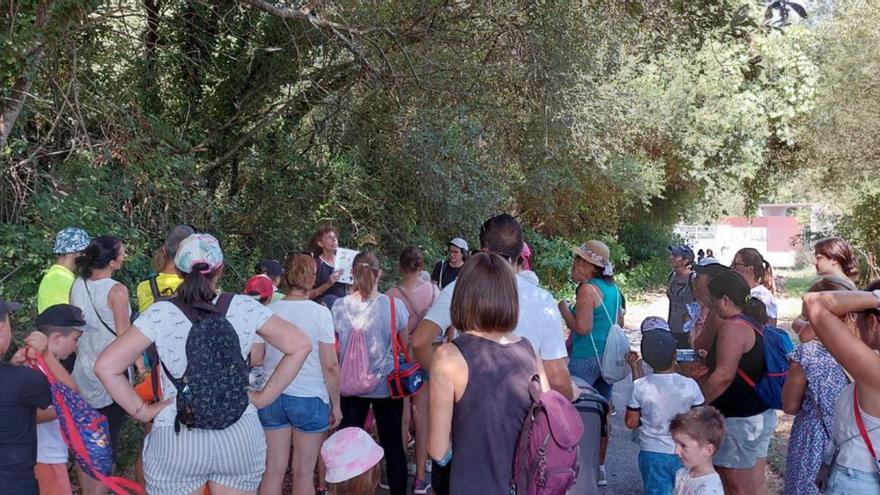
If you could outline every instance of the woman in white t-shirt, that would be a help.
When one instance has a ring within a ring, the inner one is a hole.
[[[182,424],[176,433],[177,390],[168,375],[181,378],[187,367],[186,343],[193,323],[173,301],[157,301],[137,319],[129,331],[119,336],[104,352],[95,364],[95,372],[115,401],[135,419],[142,422],[153,421],[152,432],[146,437],[143,457],[147,492],[153,495],[174,495],[194,493],[207,483],[212,495],[256,494],[266,463],[265,437],[257,416],[257,408],[265,407],[277,398],[298,372],[311,350],[309,339],[300,329],[288,323],[246,295],[220,296],[217,289],[223,270],[223,254],[216,239],[209,234],[192,234],[181,242],[175,257],[175,265],[184,278],[174,297],[186,307],[213,306],[219,302],[229,302],[225,317],[237,334],[243,360],[258,334],[285,354],[261,391],[248,391],[250,403],[236,422],[223,429],[191,429]],[[151,343],[155,343],[164,369],[161,388],[164,401],[148,404],[139,397],[125,377],[124,371]]]
[[[751,289],[750,296],[762,301],[765,306],[770,325],[776,325],[778,312],[776,299],[774,295],[776,291],[775,280],[770,263],[764,259],[760,252],[753,248],[743,248],[738,251],[734,257],[731,268],[743,276]]]
[[[260,421],[266,434],[267,451],[266,469],[260,487],[260,495],[280,495],[293,441],[293,455],[290,464],[293,480],[293,493],[297,495],[315,495],[313,477],[321,446],[328,430],[337,427],[341,421],[339,385],[339,366],[335,348],[335,334],[330,309],[309,299],[309,291],[314,286],[316,275],[315,263],[310,253],[301,252],[288,255],[280,284],[286,297],[268,306],[274,313],[304,331],[311,341],[311,352],[296,377],[273,403],[258,412]],[[263,364],[265,374],[271,374],[284,354],[272,345],[267,344]]]
[[[830,474],[825,479],[826,488],[821,493],[838,495],[858,493],[880,493],[880,478],[877,463],[872,454],[880,450],[880,356],[876,353],[880,346],[880,280],[874,282],[863,291],[814,292],[805,294],[803,298],[805,312],[814,331],[825,347],[854,380],[839,393],[834,410],[831,436],[834,455],[825,457],[831,464]],[[854,316],[857,332],[850,331],[849,316]],[[858,426],[858,418],[863,424],[863,429]]]

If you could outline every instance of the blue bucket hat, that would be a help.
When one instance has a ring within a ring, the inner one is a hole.
[[[85,250],[88,246],[92,239],[86,231],[77,227],[68,227],[58,232],[55,237],[55,241],[53,253],[58,255],[76,253]]]

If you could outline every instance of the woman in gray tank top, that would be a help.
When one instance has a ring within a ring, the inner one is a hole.
[[[528,340],[513,335],[518,315],[517,285],[511,264],[496,254],[480,253],[473,256],[463,267],[452,299],[451,312],[453,326],[464,331],[453,343],[441,346],[436,352],[431,372],[430,391],[430,424],[428,444],[429,454],[441,463],[448,462],[451,453],[451,493],[458,495],[477,494],[481,495],[507,493],[512,485],[515,446],[530,405],[529,386],[533,375],[540,375],[543,390],[549,389],[543,370]]]

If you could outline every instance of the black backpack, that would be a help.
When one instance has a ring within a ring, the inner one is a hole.
[[[238,335],[226,316],[233,294],[225,293],[219,296],[216,306],[205,304],[188,305],[175,298],[169,300],[182,311],[192,323],[186,342],[187,367],[182,377],[175,379],[162,362],[162,368],[177,389],[175,431],[179,432],[180,424],[193,428],[216,430],[225,429],[238,421],[250,403],[247,391],[249,383],[249,370],[242,355]]]

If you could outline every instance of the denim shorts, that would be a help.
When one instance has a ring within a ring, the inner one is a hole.
[[[771,409],[755,416],[739,418],[740,417],[725,418],[726,433],[722,444],[713,460],[713,464],[720,467],[738,469],[749,469],[754,467],[758,458],[767,458],[769,443],[776,426],[776,413]]]
[[[880,476],[875,472],[865,472],[837,465],[832,468],[826,489],[821,493],[835,495],[875,495],[880,493]]]
[[[612,385],[604,381],[601,376],[601,372],[597,358],[592,357],[586,358],[570,358],[568,366],[570,374],[579,378],[590,384],[593,388],[611,404],[612,389]]]
[[[645,495],[667,495],[673,492],[675,485],[675,475],[683,466],[677,455],[643,451],[639,451],[638,463],[644,486],[644,491]]]
[[[264,429],[269,430],[286,428],[291,427],[303,433],[316,433],[329,431],[330,406],[318,397],[298,397],[282,394],[271,404],[265,408],[258,411],[259,419]]]

